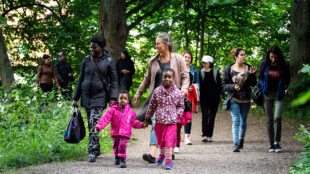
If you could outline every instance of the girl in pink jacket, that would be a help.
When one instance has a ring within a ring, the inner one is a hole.
[[[110,134],[113,140],[113,149],[115,157],[114,165],[120,165],[121,168],[125,168],[127,167],[125,158],[127,157],[126,150],[127,141],[131,138],[131,127],[138,129],[142,128],[143,123],[136,120],[136,113],[130,108],[129,101],[129,93],[126,91],[121,91],[119,95],[118,103],[115,102],[111,105],[109,110],[101,118],[97,124],[95,129],[95,133],[97,133],[103,129],[111,122]]]

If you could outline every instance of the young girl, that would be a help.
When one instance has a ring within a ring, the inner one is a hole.
[[[177,138],[176,147],[174,148],[174,152],[176,153],[180,152],[180,148],[181,134],[181,129],[183,125],[186,125],[191,122],[192,118],[192,113],[191,115],[192,110],[192,106],[191,102],[188,98],[184,98],[185,109],[184,110],[183,114],[180,116],[178,116],[177,131]]]
[[[127,156],[126,151],[126,145],[131,136],[131,128],[133,127],[137,129],[142,128],[143,123],[136,120],[136,113],[130,108],[129,101],[129,95],[127,91],[121,91],[119,95],[118,103],[115,102],[111,105],[109,110],[101,118],[97,124],[95,128],[95,133],[97,133],[103,129],[111,122],[111,128],[110,130],[113,141],[113,149],[115,157],[114,165],[120,165],[121,168],[127,168],[126,161]]]
[[[182,114],[184,109],[184,100],[183,96],[181,92],[175,84],[173,84],[173,80],[175,75],[174,70],[170,68],[163,69],[163,84],[154,90],[154,92],[146,113],[146,118],[142,126],[147,126],[149,121],[155,112],[155,127],[156,141],[160,148],[160,154],[157,160],[157,165],[162,165],[166,157],[166,166],[165,164],[166,170],[173,169],[172,154],[172,150],[175,146],[176,130],[177,126],[176,125],[178,116]]]

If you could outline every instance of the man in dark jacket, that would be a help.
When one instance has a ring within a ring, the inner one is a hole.
[[[54,67],[56,75],[57,78],[61,88],[61,92],[65,99],[66,98],[67,100],[71,100],[72,90],[72,83],[74,80],[72,73],[72,69],[70,63],[66,62],[64,53],[63,52],[59,52],[58,55],[58,60]]]
[[[108,101],[116,101],[118,97],[118,80],[116,68],[114,60],[110,56],[108,52],[104,50],[106,43],[104,38],[100,36],[95,36],[90,39],[91,55],[87,56],[83,59],[80,71],[79,79],[77,84],[73,98],[73,106],[78,107],[77,102],[81,96],[81,106],[85,108],[87,115],[89,131],[89,144],[88,148],[89,158],[89,162],[95,162],[98,155],[100,155],[100,147],[98,134],[96,134],[94,130],[95,126],[101,117],[104,110],[107,106]]]

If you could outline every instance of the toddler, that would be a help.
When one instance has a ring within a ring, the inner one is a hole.
[[[142,128],[143,123],[136,120],[136,113],[130,108],[129,101],[129,93],[126,91],[121,91],[119,95],[118,103],[115,102],[111,105],[109,110],[101,118],[97,124],[95,128],[95,133],[97,133],[103,129],[111,122],[111,126],[110,133],[113,140],[113,150],[115,158],[114,165],[120,165],[120,168],[127,168],[126,161],[127,156],[126,151],[126,145],[131,136],[131,128],[133,127],[137,129]]]

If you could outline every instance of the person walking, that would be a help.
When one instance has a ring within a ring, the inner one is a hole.
[[[193,112],[196,112],[196,106],[198,103],[198,99],[197,92],[199,92],[200,91],[196,89],[198,88],[194,88],[194,85],[199,85],[199,75],[196,67],[189,65],[191,64],[193,59],[192,54],[192,53],[188,51],[184,51],[183,50],[182,55],[185,59],[186,66],[186,70],[189,71],[190,79],[190,84],[187,97],[188,97],[192,104],[192,108]],[[184,144],[187,145],[192,145],[192,140],[191,142],[190,136],[192,123],[190,120],[184,127],[185,136],[184,140]],[[177,151],[176,148],[175,150]]]
[[[222,84],[220,74],[218,70],[214,68],[213,58],[212,57],[207,55],[208,56],[203,56],[202,60],[201,62],[203,67],[199,73],[200,89],[200,103],[202,114],[202,142],[213,142],[212,138],[213,134],[215,119],[218,106],[220,102],[220,98],[222,90]]]
[[[81,106],[85,108],[87,116],[89,132],[89,141],[88,146],[89,162],[96,162],[96,157],[100,155],[100,147],[98,133],[95,133],[94,129],[102,114],[104,110],[107,106],[108,101],[117,101],[118,95],[118,80],[116,68],[114,61],[106,50],[104,50],[106,43],[104,38],[100,36],[93,36],[90,40],[90,45],[91,55],[85,57],[82,62],[79,78],[76,87],[73,98],[73,107],[79,107],[77,102],[81,97]]]
[[[61,92],[64,98],[68,100],[71,100],[72,92],[72,83],[74,80],[73,74],[72,73],[72,69],[70,63],[65,60],[65,56],[63,52],[59,52],[58,55],[58,60],[56,63],[54,67],[56,75],[57,78],[61,88]]]
[[[124,90],[129,91],[132,84],[132,78],[135,73],[135,70],[134,63],[131,59],[131,57],[127,51],[125,50],[121,52],[121,57],[117,62],[116,66],[117,68],[119,84],[120,90]]]
[[[53,81],[54,79],[57,88],[59,88],[59,84],[57,79],[56,76],[55,71],[51,63],[51,58],[49,55],[45,54],[43,56],[43,60],[39,67],[38,68],[36,76],[37,77],[36,84],[40,86],[44,93],[47,92],[51,92],[53,88]]]
[[[160,148],[160,154],[156,162],[157,165],[162,165],[166,160],[165,169],[169,170],[173,169],[172,155],[175,144],[177,129],[178,116],[182,116],[184,109],[184,96],[177,86],[173,84],[175,74],[174,70],[170,68],[163,69],[163,82],[161,86],[157,87],[154,91],[152,98],[148,107],[143,125],[147,126],[149,121],[155,113],[155,121],[156,119],[155,128],[156,140]]]
[[[234,146],[233,148],[233,152],[239,152],[243,148],[245,133],[246,135],[247,123],[247,118],[248,112],[250,108],[250,104],[251,86],[255,86],[257,82],[255,74],[256,72],[256,67],[250,65],[245,63],[246,57],[245,50],[242,48],[236,48],[234,58],[235,62],[229,65],[224,69],[224,73],[222,82],[222,86],[224,90],[228,92],[227,97],[231,97],[230,104],[230,111],[232,119],[232,130]]]
[[[136,105],[138,101],[141,96],[146,90],[149,86],[150,95],[144,103],[141,108],[137,113],[137,119],[141,121],[144,119],[149,102],[153,94],[153,90],[158,87],[162,84],[162,74],[164,69],[169,68],[173,69],[175,72],[174,80],[174,84],[181,90],[183,95],[186,97],[190,81],[189,74],[187,70],[186,70],[184,57],[180,55],[175,53],[172,51],[173,43],[171,36],[167,33],[160,33],[156,39],[156,44],[155,48],[156,48],[158,54],[150,59],[149,64],[146,75],[143,80],[136,93],[134,99],[134,104]],[[143,154],[143,159],[151,163],[155,163],[155,157],[157,149],[156,135],[154,131],[155,121],[154,117],[152,117],[152,126],[150,138],[150,154]]]
[[[126,159],[127,156],[126,151],[127,147],[127,143],[131,136],[131,127],[138,129],[142,128],[143,123],[137,120],[136,119],[136,114],[134,110],[132,110],[129,104],[129,95],[128,91],[120,91],[119,97],[118,99],[118,103],[115,102],[111,105],[109,110],[104,114],[96,125],[95,129],[95,133],[104,129],[111,122],[110,134],[113,140],[113,150],[115,158],[114,163],[116,165],[120,165],[120,168],[127,168]]]
[[[268,50],[265,58],[260,64],[259,83],[261,87],[262,91],[264,95],[264,108],[266,116],[267,122],[267,129],[269,140],[270,145],[269,152],[281,152],[282,148],[280,145],[282,129],[282,113],[285,93],[290,83],[290,71],[289,64],[285,62],[283,54],[278,46],[271,46]]]

